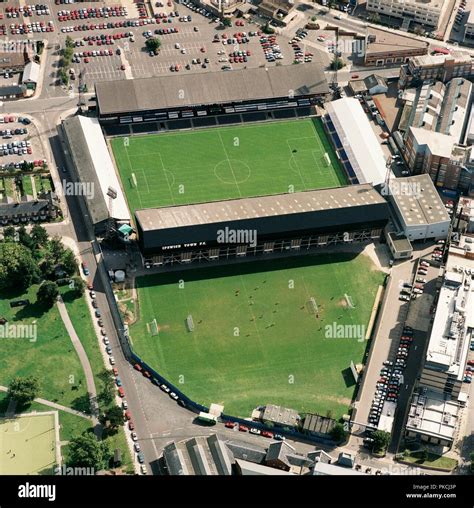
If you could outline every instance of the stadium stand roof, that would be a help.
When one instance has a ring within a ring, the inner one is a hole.
[[[375,186],[384,182],[387,170],[385,157],[380,144],[358,100],[353,98],[343,98],[327,104],[326,108],[333,125],[359,183],[370,183]]]
[[[352,216],[342,218],[340,214],[332,214],[333,220],[338,221],[344,220],[349,222],[354,215],[354,211],[359,207],[375,204],[386,205],[386,202],[374,188],[368,184],[343,187],[256,197],[206,203],[137,210],[135,214],[144,232],[182,227],[268,217],[301,214],[307,212],[339,210],[344,212],[350,207]],[[367,215],[367,220],[374,218]]]
[[[81,182],[92,183],[94,195],[92,199],[86,199],[93,223],[96,224],[111,217],[117,220],[130,222],[131,218],[128,207],[100,126],[97,119],[83,116],[75,116],[65,119],[62,125],[67,137],[73,160]],[[116,199],[111,199],[108,195],[109,187],[116,192]]]
[[[287,97],[293,93],[295,97],[316,94],[325,94],[329,92],[328,84],[323,70],[323,66],[319,61],[299,67],[296,73],[294,66],[278,66],[267,68],[242,69],[225,72],[220,71],[198,74],[184,74],[129,80],[120,80],[100,82],[95,85],[97,104],[101,115],[162,109],[167,109],[210,104],[220,104],[278,97]]]

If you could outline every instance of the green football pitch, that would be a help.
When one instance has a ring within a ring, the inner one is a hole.
[[[0,475],[6,475],[53,474],[53,469],[56,464],[56,452],[55,419],[53,414],[37,414],[33,416],[25,416],[13,418],[0,418]]]
[[[135,352],[195,401],[208,405],[213,402],[224,404],[226,413],[248,418],[255,407],[271,403],[290,407],[302,412],[317,412],[325,416],[329,410],[336,418],[348,411],[355,385],[350,370],[350,362],[361,363],[366,346],[365,334],[377,289],[383,281],[383,275],[366,255],[353,256],[338,254],[302,257],[200,269],[178,273],[169,273],[137,278],[140,319],[131,327],[130,332]],[[191,314],[195,331],[188,331],[186,320]],[[344,336],[334,332],[340,324],[347,327]],[[318,317],[312,302],[316,301]]]
[[[290,121],[256,124],[152,135],[114,138],[111,142],[112,149],[131,211],[147,208],[204,202],[340,186],[346,183],[343,171],[327,139],[319,120],[306,119]]]

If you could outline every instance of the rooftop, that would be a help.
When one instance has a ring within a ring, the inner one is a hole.
[[[456,51],[452,51],[450,55],[426,55],[416,56],[410,60],[411,65],[418,67],[441,66],[447,61],[452,61],[458,64],[463,63],[471,63],[471,58],[469,54],[464,52]]]
[[[385,200],[368,184],[351,186],[266,196],[197,204],[145,209],[136,211],[136,216],[144,232],[150,230],[174,228],[255,218],[294,214],[306,212],[350,208],[372,204],[384,204]]]
[[[313,94],[325,94],[329,92],[328,84],[324,72],[324,67],[319,60],[312,63],[301,66],[296,73],[294,66],[277,66],[266,68],[241,69],[224,72],[220,71],[195,74],[178,74],[130,80],[120,80],[100,82],[95,85],[98,106],[102,115],[128,112],[164,109],[214,104],[221,104],[278,97],[287,97],[292,90],[295,97]]]
[[[281,425],[296,426],[298,422],[299,418],[298,412],[292,409],[286,408],[279,406],[268,404],[265,408],[262,418],[263,421],[270,421]]]
[[[408,430],[424,434],[449,440],[453,440],[460,413],[460,407],[458,403],[445,399],[443,395],[434,391],[425,389],[420,392],[414,394],[410,408],[406,428]]]
[[[387,170],[386,165],[386,160],[379,141],[376,136],[359,101],[354,98],[344,98],[327,103],[326,108],[349,161],[360,183],[370,183],[375,186],[384,182]]]
[[[77,168],[80,173],[81,181],[92,183],[93,194],[92,198],[87,200],[94,224],[107,219],[111,216],[118,220],[130,221],[130,215],[126,201],[101,129],[97,118],[74,116],[65,120],[62,125],[67,135],[70,148]],[[112,199],[109,195],[113,190],[116,194],[116,198]]]
[[[437,132],[429,131],[421,127],[410,127],[410,130],[418,146],[424,145],[428,148],[432,155],[448,158],[450,158],[455,144],[455,139],[449,135]]]
[[[461,380],[463,376],[466,359],[468,353],[469,343],[467,339],[468,329],[474,314],[474,286],[472,282],[473,276],[469,273],[451,270],[446,270],[443,284],[440,290],[436,311],[427,350],[425,368],[433,370],[447,372]]]
[[[368,27],[368,37],[374,36],[376,40],[366,45],[366,54],[368,55],[376,53],[392,52],[395,45],[398,50],[410,50],[419,48],[428,50],[429,43],[421,40],[416,39],[407,35],[402,35],[377,28]]]
[[[399,179],[391,180],[389,185],[390,191],[390,196],[407,226],[435,224],[444,221],[449,222],[450,218],[442,201],[439,196],[428,173]]]

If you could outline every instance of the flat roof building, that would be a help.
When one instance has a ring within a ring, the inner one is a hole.
[[[326,129],[334,145],[343,166],[351,182],[362,184],[369,183],[374,186],[379,185],[385,181],[387,171],[386,160],[379,142],[359,101],[354,98],[344,98],[328,103],[326,107],[327,114],[324,120]]]
[[[418,39],[411,36],[385,30],[381,28],[376,28],[371,26],[367,28],[367,33],[364,60],[365,65],[372,65],[381,66],[389,64],[406,63],[410,57],[425,55],[428,51],[429,43]]]
[[[391,179],[388,186],[388,196],[404,234],[410,241],[434,238],[446,238],[448,233],[450,218],[438,193],[435,188],[429,175],[424,174],[400,179]]]
[[[440,20],[446,9],[450,7],[450,3],[445,0],[367,0],[367,11],[379,13],[383,15],[389,15],[393,17],[407,19],[406,29],[410,28],[408,21],[413,21],[436,28]]]
[[[440,393],[422,387],[419,392],[414,394],[410,407],[406,427],[406,433],[407,437],[417,437],[426,442],[443,446],[450,447],[454,441],[461,414],[461,404],[447,399]]]

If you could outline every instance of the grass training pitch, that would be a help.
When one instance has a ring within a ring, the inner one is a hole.
[[[319,120],[307,119],[282,122],[277,122],[152,135],[115,138],[110,142],[131,212],[145,208],[187,204],[282,193],[340,186],[346,183],[343,171],[332,149]],[[325,156],[327,152],[330,164]]]
[[[354,337],[330,338],[338,324],[363,328],[367,326],[378,286],[383,283],[383,274],[377,270],[367,255],[333,254],[254,262],[241,265],[217,266],[178,273],[168,273],[137,278],[140,319],[131,326],[130,332],[135,352],[195,401],[208,405],[212,402],[224,404],[226,414],[247,417],[256,406],[272,403],[290,407],[302,412],[317,412],[324,415],[330,410],[336,419],[346,412],[353,396],[354,382],[350,370],[350,362],[361,363],[367,342]],[[150,325],[156,319],[160,334],[152,335]],[[190,333],[187,319],[191,316],[195,329]],[[315,315],[312,297],[318,306],[319,318]],[[350,309],[345,295],[349,296],[354,306]]]
[[[55,418],[53,414],[39,414],[32,416],[27,415],[15,418],[0,418],[0,475],[6,475],[53,474],[53,469],[56,464]]]

